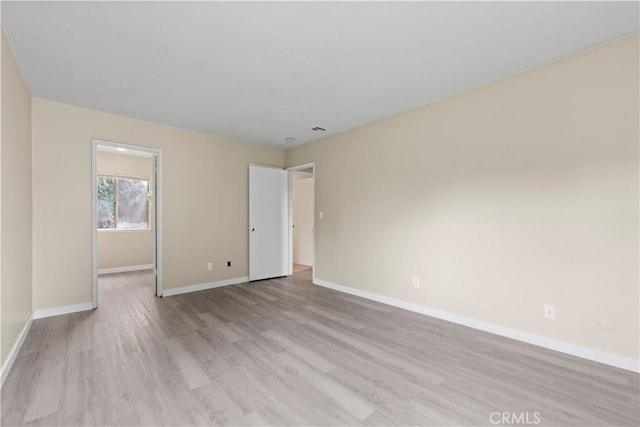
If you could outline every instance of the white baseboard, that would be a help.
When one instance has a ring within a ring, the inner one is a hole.
[[[425,306],[346,286],[315,278],[313,284],[320,286],[411,311],[451,322],[498,335],[549,349],[597,362],[634,372],[640,373],[640,360],[634,359],[574,344],[492,323]]]
[[[139,265],[119,267],[107,268],[103,268],[97,270],[99,275],[103,274],[107,274],[128,272],[153,269],[154,268],[153,264],[147,264],[143,265]]]
[[[49,309],[36,310],[33,315],[33,319],[38,319],[61,315],[84,311],[92,310],[94,305],[90,302],[87,303],[58,307],[49,308]]]
[[[187,293],[209,289],[226,286],[248,282],[249,279],[247,275],[242,277],[234,278],[213,282],[193,285],[175,288],[163,289],[163,296],[170,296]]]
[[[29,318],[18,337],[14,345],[9,354],[7,359],[2,367],[1,373],[0,388],[4,384],[5,380],[8,375],[23,344],[28,334],[34,318],[33,312]]]

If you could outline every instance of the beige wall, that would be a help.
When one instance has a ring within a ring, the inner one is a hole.
[[[1,322],[2,338],[1,359],[3,367],[11,350],[32,313],[32,231],[31,227],[32,209],[31,122],[31,97],[23,79],[10,46],[3,31],[0,31],[2,40],[1,75],[2,86],[1,95],[2,112],[1,123],[1,231],[1,268],[2,298]]]
[[[316,212],[324,211],[324,220],[316,220],[316,276],[321,279],[624,356],[638,358],[638,262],[639,47],[636,35],[389,118],[286,151],[287,166],[316,162]],[[556,320],[543,318],[543,304],[556,305]],[[602,319],[614,322],[616,329],[608,333],[598,327]],[[412,288],[412,277],[421,278],[421,288]]]
[[[34,308],[39,309],[91,302],[91,139],[96,138],[162,149],[163,155],[163,241],[164,285],[165,289],[248,275],[248,163],[283,166],[285,154],[279,150],[91,110],[34,98],[33,102],[34,258]],[[214,262],[214,270],[206,271],[208,261]],[[232,260],[232,268],[224,266],[226,260]]]
[[[314,215],[313,211],[314,191],[314,178],[305,176],[293,174],[298,178],[293,180],[293,211],[295,228],[293,234],[293,262],[297,264],[313,266],[313,227]]]
[[[100,269],[133,266],[148,265],[153,264],[153,231],[154,224],[150,222],[151,230],[99,230],[97,243],[98,267]],[[153,174],[153,158],[104,152],[97,152],[97,167],[98,173],[147,178],[150,182],[150,188],[153,188],[152,178]],[[150,221],[154,220],[153,203],[149,203]]]

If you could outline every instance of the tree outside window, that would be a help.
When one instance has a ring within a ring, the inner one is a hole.
[[[98,229],[130,230],[135,229],[149,229],[149,201],[147,197],[149,189],[149,180],[99,175],[97,179],[97,207]]]

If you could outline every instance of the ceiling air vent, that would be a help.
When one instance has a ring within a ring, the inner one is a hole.
[[[326,131],[326,129],[318,126],[314,127],[310,130],[322,132]]]

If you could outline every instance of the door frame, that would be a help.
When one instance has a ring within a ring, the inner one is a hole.
[[[316,272],[316,261],[315,257],[316,251],[316,225],[316,183],[317,169],[314,161],[313,162],[287,168],[288,174],[288,215],[289,219],[288,224],[288,275],[293,275],[293,206],[294,202],[293,197],[293,174],[298,171],[310,168],[310,166],[313,170],[314,184],[314,195],[312,203],[313,204],[312,209],[314,217],[313,225],[312,250],[312,280],[315,284]]]
[[[154,271],[156,278],[156,284],[155,295],[162,297],[163,292],[162,281],[163,277],[162,260],[162,150],[153,148],[123,143],[92,138],[92,160],[91,164],[92,172],[92,194],[91,198],[92,202],[91,208],[92,216],[92,305],[94,309],[98,307],[98,274],[97,251],[97,240],[98,236],[97,225],[97,161],[98,145],[119,148],[124,148],[128,150],[146,152],[153,155],[154,163],[154,180],[155,184],[154,199],[155,204],[154,209],[155,221],[153,233],[154,246],[153,259]]]

